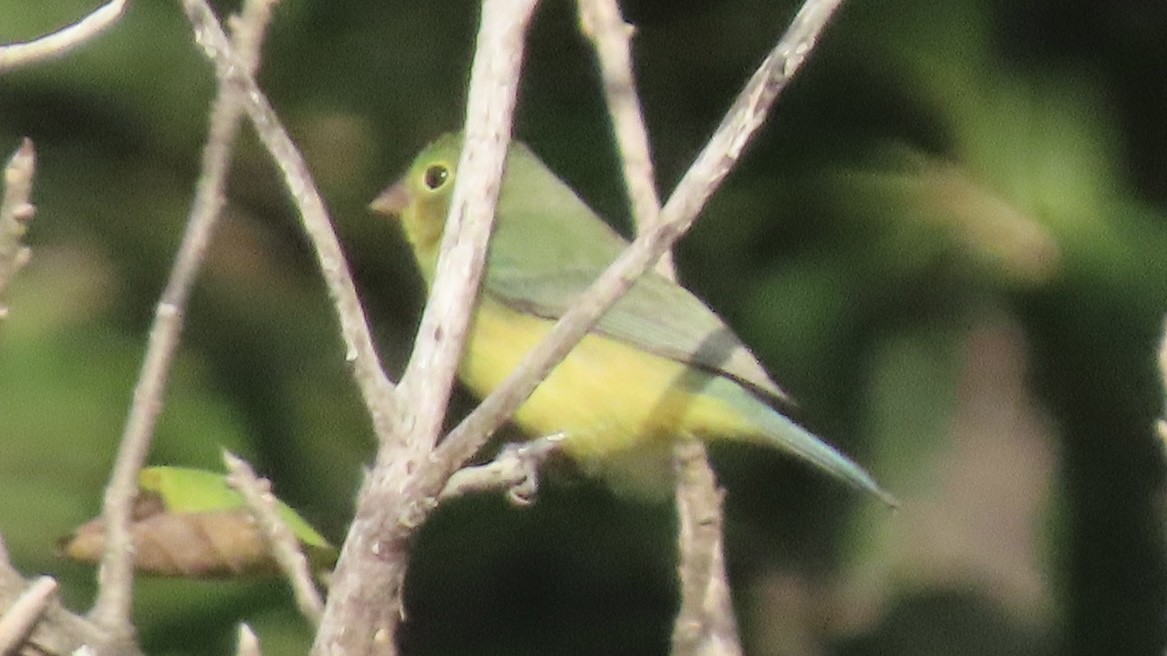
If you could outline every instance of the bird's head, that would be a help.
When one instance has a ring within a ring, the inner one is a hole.
[[[432,283],[440,244],[456,173],[456,168],[463,141],[459,134],[450,133],[440,137],[420,152],[404,175],[379,195],[369,206],[374,212],[399,219],[427,284]]]

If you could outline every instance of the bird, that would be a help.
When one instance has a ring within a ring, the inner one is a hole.
[[[778,449],[893,506],[896,502],[861,466],[775,409],[788,398],[742,341],[705,303],[675,281],[650,270],[637,280],[519,408],[512,418],[530,436],[557,436],[557,449],[618,491],[642,498],[658,498],[671,487],[671,455],[676,439],[733,440]],[[476,396],[484,398],[516,368],[523,356],[548,334],[554,323],[629,244],[523,143],[513,140],[508,150],[484,272],[458,372],[461,382]],[[402,177],[376,197],[369,208],[400,223],[428,291],[432,286],[463,139],[460,133],[446,133],[421,150]]]

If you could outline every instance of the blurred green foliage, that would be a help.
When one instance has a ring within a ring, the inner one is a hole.
[[[728,557],[750,653],[947,654],[1161,654],[1167,589],[1162,528],[1162,455],[1150,432],[1163,400],[1152,357],[1167,305],[1167,74],[1167,6],[1157,2],[855,0],[847,4],[731,179],[678,252],[682,279],[720,311],[799,401],[798,418],[853,453],[906,502],[893,516],[779,458],[736,449],[715,455],[729,493]],[[54,557],[54,540],[97,511],[150,323],[191,199],[213,81],[175,2],[136,1],[116,28],[74,54],[0,76],[0,147],[9,152],[27,135],[39,148],[32,262],[9,292],[11,315],[0,323],[0,531],[21,570],[59,575],[67,602],[81,610],[92,600],[92,572]],[[228,212],[193,300],[151,462],[216,469],[221,447],[239,452],[275,481],[278,494],[339,543],[362,469],[374,451],[313,259],[267,156],[246,137],[235,161]],[[675,603],[670,511],[628,504],[587,482],[564,477],[525,512],[487,496],[445,507],[422,532],[407,589],[408,615],[402,642],[410,654],[665,653]],[[401,368],[421,304],[419,281],[395,228],[363,208],[432,136],[459,126],[476,18],[474,2],[285,1],[277,10],[259,79],[309,160],[349,255],[390,370]],[[624,10],[636,25],[635,58],[662,191],[666,194],[795,10],[792,2],[626,0]],[[533,26],[516,132],[590,203],[624,229],[627,211],[594,65],[569,1],[546,0]],[[278,582],[217,584],[149,580],[141,582],[136,615],[149,653],[228,653],[237,620],[251,621],[270,655],[303,653],[311,635]],[[78,0],[0,0],[0,43],[24,41],[74,20],[95,4]]]

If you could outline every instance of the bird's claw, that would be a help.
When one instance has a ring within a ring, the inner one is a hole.
[[[507,500],[517,507],[527,507],[534,503],[538,492],[538,470],[540,465],[558,448],[565,436],[562,432],[549,435],[524,443],[513,443],[505,446],[499,460],[512,459],[522,476],[507,489]]]

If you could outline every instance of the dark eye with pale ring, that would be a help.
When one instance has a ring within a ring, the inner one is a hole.
[[[424,173],[423,180],[426,187],[431,191],[435,191],[442,187],[449,178],[449,169],[444,165],[438,163],[427,168]]]

